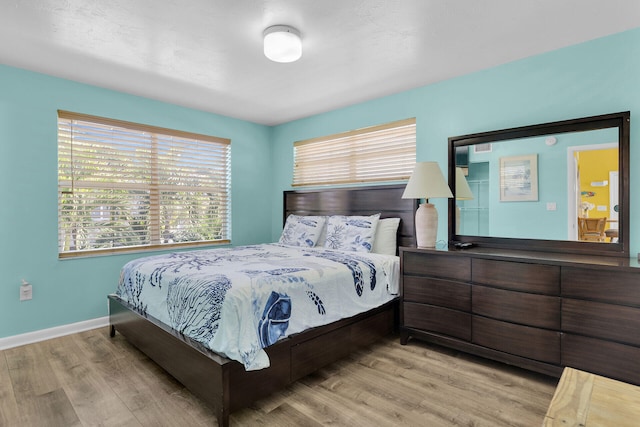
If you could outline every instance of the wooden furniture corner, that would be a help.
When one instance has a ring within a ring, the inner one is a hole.
[[[568,367],[564,370],[543,422],[543,427],[570,426],[579,426],[586,427],[605,426],[628,427],[637,426],[640,419],[640,387]]]

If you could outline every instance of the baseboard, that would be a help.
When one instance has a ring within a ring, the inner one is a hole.
[[[102,327],[109,325],[109,316],[103,317],[75,323],[52,328],[45,329],[28,333],[12,336],[4,338],[0,338],[0,350],[5,350],[11,348],[59,337]]]

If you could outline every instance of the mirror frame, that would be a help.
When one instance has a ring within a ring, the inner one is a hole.
[[[448,239],[450,247],[457,243],[470,243],[474,246],[511,249],[570,253],[606,256],[629,257],[629,157],[630,135],[630,111],[533,125],[452,137],[449,138],[448,181],[454,197],[448,200]],[[619,151],[618,155],[619,171],[619,220],[619,242],[606,244],[595,242],[531,239],[499,237],[456,235],[455,194],[455,152],[458,147],[494,142],[574,132],[595,130],[618,127]]]

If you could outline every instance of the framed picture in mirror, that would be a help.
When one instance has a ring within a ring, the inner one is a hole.
[[[538,201],[537,154],[514,156],[500,158],[500,202],[507,202]]]

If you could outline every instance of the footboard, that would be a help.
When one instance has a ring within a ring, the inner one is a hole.
[[[308,374],[351,353],[359,348],[369,345],[393,331],[397,324],[397,300],[392,301],[371,311],[327,325],[309,330],[280,341],[266,349],[271,362],[271,367],[256,371],[245,371],[242,364],[218,355],[153,318],[141,314],[132,307],[114,295],[109,295],[111,335],[117,330],[131,343],[153,360],[214,410],[220,426],[228,426],[230,412],[247,406],[258,399],[269,395]]]
[[[212,352],[153,318],[144,316],[116,296],[109,295],[109,313],[111,329],[111,335],[114,336],[116,330],[126,337],[128,341],[153,360],[192,392],[207,403],[214,410],[220,425],[228,425],[229,407],[229,377],[225,374],[226,368],[232,361]]]

